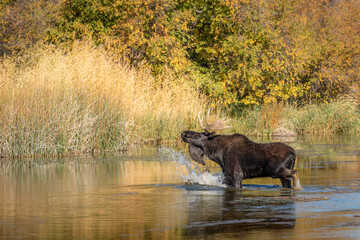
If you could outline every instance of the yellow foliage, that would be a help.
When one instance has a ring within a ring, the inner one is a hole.
[[[171,70],[175,77],[186,76],[190,85],[194,86],[209,97],[213,105],[222,104],[234,109],[279,101],[294,101],[298,102],[313,101],[329,101],[343,95],[349,95],[359,82],[360,28],[360,1],[268,0],[241,1],[225,0],[201,0],[175,1],[135,0],[131,1],[119,0],[106,1],[94,0],[39,1],[35,0],[1,1],[0,24],[0,50],[2,54],[23,49],[39,41],[48,41],[58,44],[68,44],[79,39],[89,39],[97,45],[102,45],[114,60],[126,62],[133,66],[144,66],[150,70],[159,85],[164,80],[162,76]],[[14,15],[17,21],[11,21]]]

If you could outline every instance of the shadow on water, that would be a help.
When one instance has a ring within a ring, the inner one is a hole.
[[[47,160],[48,161],[15,162],[3,163],[0,167],[0,239],[28,238],[33,239],[282,239],[360,239],[360,158],[358,138],[337,137],[333,139],[300,138],[283,140],[296,149],[298,153],[297,165],[304,191],[297,192],[281,188],[279,179],[257,179],[244,181],[244,189],[228,188],[222,184],[222,176],[220,168],[206,160],[207,168],[198,166],[189,160],[186,149],[176,150],[169,148],[162,149],[159,154],[158,149],[150,149],[130,155],[113,156],[104,158],[65,159],[61,161]]]

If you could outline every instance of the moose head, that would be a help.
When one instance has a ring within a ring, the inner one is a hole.
[[[201,164],[206,165],[203,159],[204,153],[204,146],[216,136],[215,131],[226,129],[232,127],[225,125],[232,120],[227,120],[224,118],[220,119],[218,114],[214,121],[210,124],[210,118],[211,108],[209,108],[206,118],[206,127],[203,123],[203,119],[201,116],[201,112],[199,112],[198,117],[199,123],[204,132],[187,131],[181,132],[181,137],[184,142],[189,144],[189,152],[192,159]]]

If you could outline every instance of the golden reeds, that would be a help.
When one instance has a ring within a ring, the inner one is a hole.
[[[360,133],[360,112],[356,103],[350,99],[339,99],[331,103],[317,104],[308,104],[300,107],[295,104],[283,103],[274,103],[265,105],[244,111],[234,122],[234,127],[233,131],[245,133],[251,135],[283,135],[285,136],[303,134],[356,134]]]
[[[131,144],[153,140],[166,140],[173,139],[184,129],[196,124],[196,114],[204,108],[205,101],[182,79],[175,82],[164,80],[160,86],[155,84],[153,77],[144,69],[134,69],[125,64],[115,62],[108,57],[105,51],[85,43],[76,43],[70,52],[48,46],[31,51],[28,55],[24,55],[18,58],[4,58],[0,64],[0,156],[30,155],[43,154],[69,154],[101,150],[122,150]]]
[[[105,50],[86,43],[75,43],[70,51],[48,46],[30,50],[28,54],[0,59],[0,157],[77,154],[86,152],[110,150],[115,151],[127,149],[129,145],[153,141],[160,143],[180,140],[179,135],[183,130],[200,130],[197,120],[198,113],[207,109],[207,102],[185,77],[174,76],[169,70],[160,80],[155,78],[144,68],[135,69],[126,64],[116,62],[108,56]],[[290,135],[308,133],[360,133],[360,113],[356,102],[343,99],[327,104],[312,104],[299,107],[295,104],[275,103],[248,109],[232,117],[231,128],[223,133],[239,132],[248,135]]]

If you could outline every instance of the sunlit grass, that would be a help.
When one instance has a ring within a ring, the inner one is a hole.
[[[295,104],[279,103],[275,103],[244,111],[234,122],[234,127],[233,131],[238,132],[242,132],[251,135],[282,135],[286,136],[290,135],[309,134],[355,134],[360,133],[360,112],[356,103],[350,99],[341,99],[327,104],[310,104],[300,107]]]
[[[84,43],[78,43],[73,46],[71,52],[48,46],[30,50],[28,54],[3,58],[0,63],[0,157],[64,155],[74,155],[88,152],[119,151],[127,149],[131,145],[150,142],[161,143],[180,140],[179,134],[184,130],[201,130],[196,118],[199,112],[207,112],[207,102],[186,77],[175,76],[171,72],[165,73],[161,79],[154,79],[146,68],[135,69],[123,63],[112,60],[103,49]],[[312,104],[299,107],[295,104],[281,103],[274,103],[243,111],[232,119],[232,128],[220,133],[242,133],[248,135],[294,135],[299,134],[360,133],[360,115],[357,103],[348,99],[343,99],[327,104]],[[221,116],[226,118],[226,113],[223,109]]]
[[[134,69],[122,63],[114,63],[102,49],[93,47],[87,44],[75,44],[71,51],[66,52],[51,46],[37,49],[24,56],[4,59],[0,65],[0,156],[73,154],[86,152],[108,150],[123,150],[132,144],[150,141],[160,141],[175,140],[183,129],[195,127],[196,113],[205,108],[205,101],[199,97],[198,93],[189,86],[184,79],[173,80],[170,73],[160,86],[145,69]]]
[[[339,133],[343,134],[360,133],[360,113],[357,107],[356,103],[351,100],[347,99],[341,99],[328,104],[311,104],[299,109],[295,109],[291,114],[287,114],[287,120],[292,123],[295,131],[301,134],[308,133],[316,134],[327,133]]]

